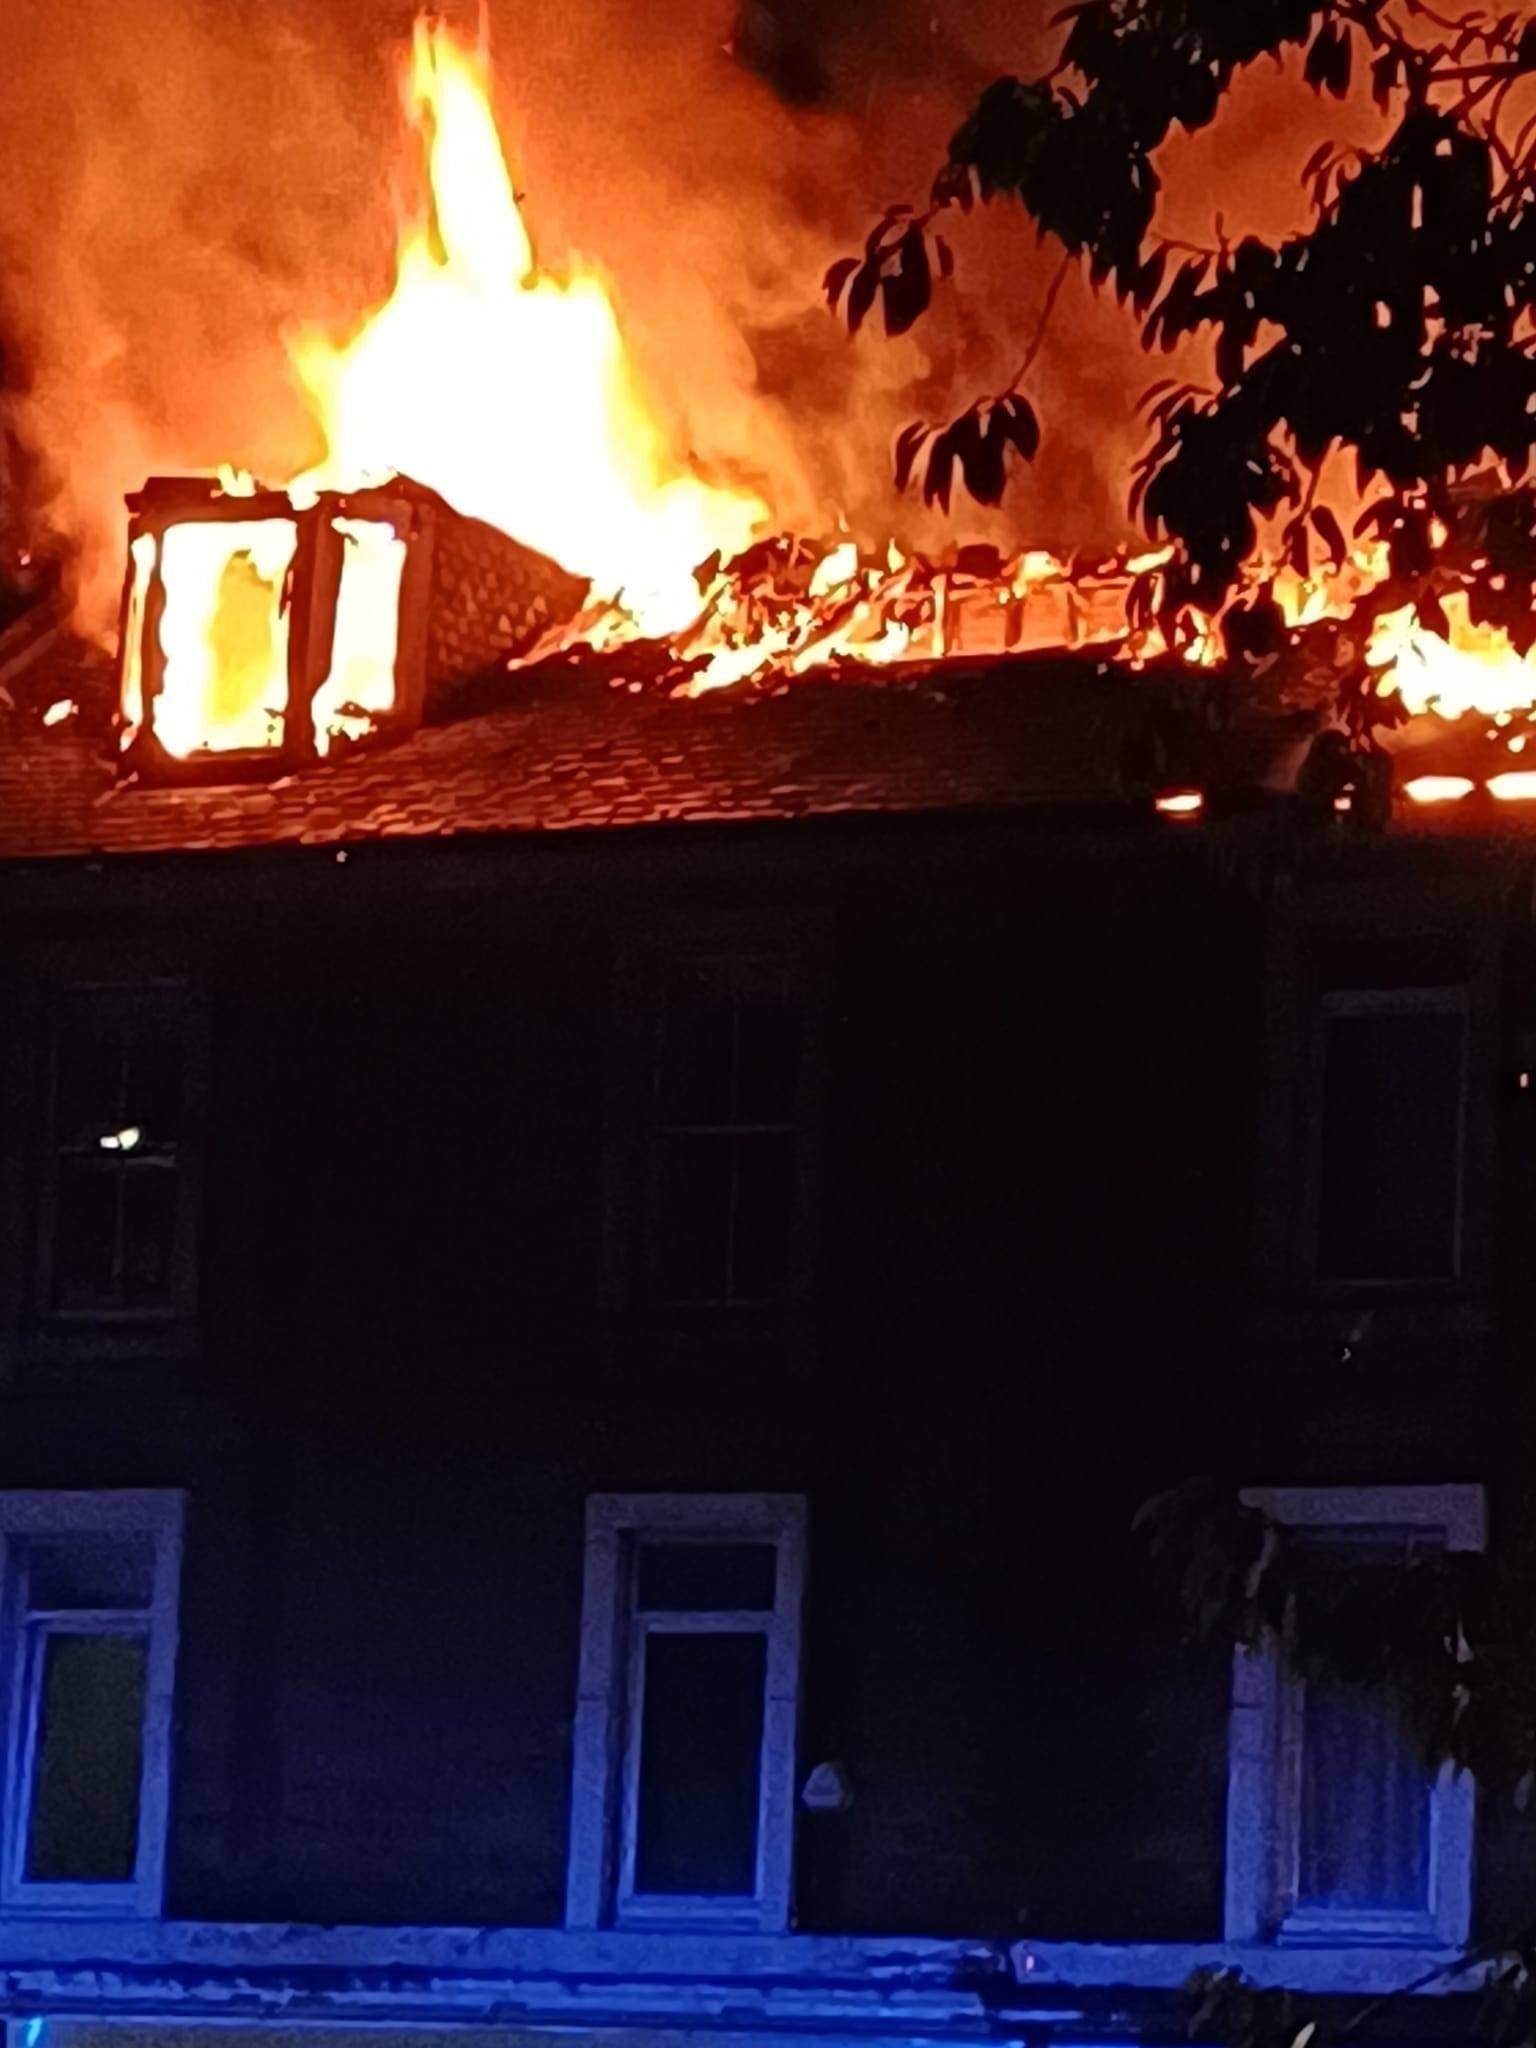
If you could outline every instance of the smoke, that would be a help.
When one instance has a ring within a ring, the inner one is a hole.
[[[638,367],[685,452],[707,473],[754,484],[786,526],[932,544],[956,531],[890,489],[890,439],[914,415],[938,418],[1007,381],[1027,339],[1057,260],[1007,208],[958,224],[959,281],[912,337],[844,336],[820,303],[819,278],[889,200],[921,197],[955,124],[988,77],[1048,63],[1055,0],[673,0],[485,0],[462,24],[489,34],[501,114],[544,262],[580,253],[608,270]],[[27,453],[34,515],[67,542],[84,623],[110,632],[122,570],[122,498],[149,474],[230,463],[280,478],[318,457],[316,429],[288,366],[284,335],[315,322],[351,322],[388,292],[404,146],[395,71],[410,25],[409,0],[26,0],[9,12],[0,104],[9,175],[0,188],[0,322],[7,344],[8,426]],[[960,536],[1074,546],[1123,536],[1125,467],[1139,436],[1132,403],[1148,372],[1127,317],[1072,278],[1031,384],[1048,429],[1042,458],[997,514],[963,514]],[[1273,160],[1274,123],[1244,143],[1250,168]],[[1230,191],[1212,157],[1203,176]]]

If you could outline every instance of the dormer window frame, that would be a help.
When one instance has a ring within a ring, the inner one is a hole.
[[[299,505],[285,491],[265,488],[241,496],[208,479],[165,478],[153,480],[128,501],[131,516],[119,632],[119,680],[125,720],[130,693],[139,699],[120,762],[121,773],[158,786],[223,785],[266,780],[314,764],[319,758],[312,706],[330,668],[347,545],[338,520],[389,523],[406,543],[393,669],[394,703],[369,739],[409,729],[419,721],[425,684],[428,599],[434,521],[431,506],[387,486],[347,493],[324,492]],[[156,734],[155,705],[164,685],[165,657],[159,632],[165,604],[162,557],[166,533],[181,525],[268,522],[291,524],[296,539],[278,602],[288,618],[287,681],[281,736],[269,746],[196,751],[184,758],[170,753]]]

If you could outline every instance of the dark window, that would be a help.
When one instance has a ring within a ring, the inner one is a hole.
[[[1384,1683],[1313,1674],[1300,1687],[1300,1795],[1297,1850],[1297,1903],[1302,1909],[1428,1911],[1434,1777],[1406,1721],[1400,1700]],[[1339,1617],[1353,1600],[1377,1604],[1387,1596],[1381,1580],[1444,1550],[1443,1536],[1423,1529],[1329,1529],[1319,1526],[1300,1534],[1312,1599],[1324,1600]],[[1366,1639],[1379,1632],[1379,1621],[1362,1625],[1358,1633]]]
[[[129,1882],[134,1876],[137,1854],[147,1643],[142,1635],[45,1631],[35,1638],[34,1653],[38,1658],[31,1794],[25,1875],[29,1882]]]
[[[51,1158],[45,1217],[43,1303],[56,1314],[164,1314],[181,1306],[189,1284],[185,1152],[189,1075],[187,1009],[178,992],[164,988],[141,990],[92,988],[68,991],[60,1000],[54,1042]]]
[[[749,1306],[783,1301],[795,1285],[804,1166],[805,1008],[800,979],[788,958],[707,958],[673,963],[662,985],[653,1091],[650,1173],[650,1284],[654,1299],[675,1305]]]
[[[755,1892],[767,1642],[763,1633],[651,1633],[646,1635],[635,1853],[635,1892],[642,1894],[749,1897]]]
[[[1321,1277],[1332,1280],[1403,1280],[1453,1277],[1458,1268],[1465,1038],[1465,1016],[1459,1008],[1349,1009],[1332,1009],[1325,1020],[1321,1134],[1318,1264]]]

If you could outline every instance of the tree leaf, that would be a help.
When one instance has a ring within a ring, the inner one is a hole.
[[[957,456],[968,492],[981,505],[994,506],[1000,503],[1006,483],[1005,455],[1007,443],[1004,434],[993,431],[993,420],[983,418],[978,407],[955,424]]]
[[[823,281],[823,289],[829,309],[835,313],[844,289],[855,271],[859,268],[861,258],[855,257],[846,257],[835,262],[827,269]]]
[[[1349,552],[1343,531],[1335,515],[1325,506],[1313,508],[1311,515],[1313,527],[1329,551],[1330,560],[1337,568],[1347,561]]]
[[[1332,90],[1336,72],[1340,31],[1329,21],[1325,20],[1315,34],[1308,50],[1304,66],[1304,82],[1315,91]]]
[[[1443,606],[1437,594],[1427,589],[1416,600],[1414,609],[1420,626],[1443,639],[1449,639],[1451,628]]]
[[[1155,301],[1165,276],[1168,259],[1168,250],[1166,245],[1157,250],[1136,273],[1130,295],[1133,308],[1138,316],[1144,316]]]
[[[880,280],[878,263],[867,259],[860,263],[848,290],[845,308],[845,315],[850,334],[856,334],[873,305]]]
[[[964,162],[951,161],[943,165],[935,177],[931,189],[931,200],[935,206],[942,207],[957,203],[963,212],[969,214],[973,207],[976,195],[975,176],[970,166]]]
[[[1001,401],[997,410],[995,431],[1000,430],[1025,462],[1032,462],[1039,450],[1041,436],[1038,418],[1029,400],[1019,393],[1013,393]]]
[[[1317,146],[1308,158],[1299,175],[1299,181],[1303,184],[1309,184],[1327,161],[1333,152],[1335,146],[1331,140],[1325,140]]]
[[[927,465],[923,479],[922,494],[925,503],[938,505],[946,515],[950,508],[953,469],[956,456],[952,427],[935,435],[929,448]]]
[[[916,462],[924,444],[933,430],[925,421],[911,422],[900,430],[895,443],[894,474],[895,489],[900,493],[905,491],[910,483]]]
[[[921,227],[911,226],[902,236],[898,245],[899,254],[895,271],[888,270],[879,280],[885,329],[888,336],[895,337],[907,333],[930,305],[932,288],[928,254]]]

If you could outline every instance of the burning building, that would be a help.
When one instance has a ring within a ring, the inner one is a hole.
[[[1459,2036],[1536,1867],[1529,1819],[1416,1748],[1389,1685],[1297,1672],[1272,1636],[1189,1644],[1129,1528],[1141,1504],[1198,1469],[1330,1575],[1423,1559],[1452,1571],[1529,1542],[1529,1055],[1536,1033],[1525,657],[1488,625],[1389,606],[1348,659],[1409,708],[1389,759],[1352,749],[1335,718],[1338,643],[1391,570],[1365,541],[1315,576],[1272,568],[1217,618],[1166,616],[1163,548],[1085,556],[773,535],[752,484],[682,460],[645,407],[602,279],[537,270],[471,54],[420,30],[409,85],[432,146],[434,202],[404,243],[394,295],[347,337],[294,343],[327,452],[281,478],[159,476],[131,501],[119,636],[110,653],[43,606],[0,634],[0,1406],[0,1999],[15,2048],[290,2048],[323,2035],[608,2043],[1154,2043],[1184,2030],[1191,1973],[1229,1970],[1335,2013],[1386,1998],[1394,2042]],[[1504,1668],[1470,1604],[1457,1684]],[[1481,546],[1490,514],[1474,492],[1444,548]],[[549,370],[486,411],[518,350]]]

